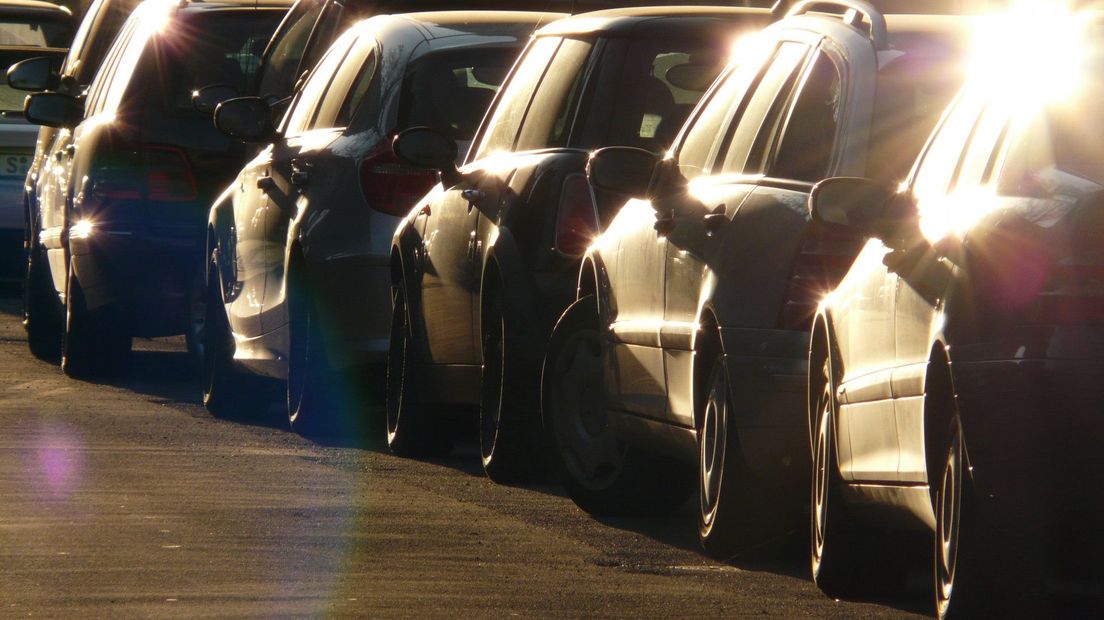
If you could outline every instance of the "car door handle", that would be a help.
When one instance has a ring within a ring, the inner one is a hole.
[[[306,161],[296,159],[291,161],[291,172],[290,179],[293,185],[300,187],[306,186],[309,183],[311,164]]]
[[[271,176],[260,177],[257,181],[257,188],[267,192],[274,190],[276,187],[275,181],[273,180]]]
[[[654,224],[654,228],[659,236],[667,236],[675,227],[675,219],[673,214],[657,218]]]
[[[703,217],[705,227],[708,233],[713,233],[717,231],[728,221],[726,215],[726,204],[720,204],[711,212]]]

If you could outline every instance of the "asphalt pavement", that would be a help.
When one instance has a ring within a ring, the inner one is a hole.
[[[582,512],[555,486],[510,487],[495,485],[481,475],[475,442],[463,441],[448,459],[422,461],[393,458],[380,440],[324,446],[289,433],[276,408],[262,420],[213,419],[199,404],[198,389],[180,339],[137,340],[129,377],[102,385],[66,379],[57,367],[34,359],[28,352],[20,323],[18,294],[9,290],[0,300],[0,617],[421,617],[737,617],[898,618],[925,611],[924,583],[899,600],[842,603],[823,596],[809,580],[803,532],[770,556],[718,563],[699,552],[692,511],[659,519],[595,519]]]

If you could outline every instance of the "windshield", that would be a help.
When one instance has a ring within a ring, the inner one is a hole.
[[[0,18],[0,46],[27,47],[43,47],[64,48],[68,46],[72,37],[73,28],[71,21],[40,17],[24,17],[19,19],[7,18]]]
[[[470,141],[485,113],[518,53],[517,48],[496,48],[492,49],[457,51],[434,54],[413,63],[403,85],[399,106],[399,129],[417,126],[431,126],[450,134],[456,141]]]
[[[708,37],[695,39],[667,39],[659,40],[611,39],[606,46],[592,88],[580,107],[580,123],[571,144],[582,149],[604,146],[630,146],[660,151],[668,147],[698,100],[724,66],[727,56],[724,50]]]

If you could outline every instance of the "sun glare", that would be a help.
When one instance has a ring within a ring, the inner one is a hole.
[[[1067,99],[1076,92],[1086,57],[1087,42],[1085,36],[1089,20],[1086,14],[1074,12],[1065,3],[1048,0],[1018,0],[1006,11],[990,15],[978,21],[970,64],[971,80],[994,100],[1013,105],[1027,113],[1044,104]]]

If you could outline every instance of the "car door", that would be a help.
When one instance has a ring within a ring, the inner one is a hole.
[[[952,275],[954,257],[925,244],[900,264],[895,307],[895,334],[896,352],[892,382],[900,445],[899,475],[902,481],[927,483],[923,419],[926,370],[936,332],[941,328],[939,317],[942,303]],[[983,200],[984,186],[992,172],[993,154],[1007,127],[1008,116],[995,107],[982,113],[980,99],[967,92],[961,96],[932,142],[920,165],[913,188],[922,225],[934,246],[939,247],[946,237],[958,234],[955,224],[972,202]]]
[[[766,62],[750,60],[731,74],[723,88],[695,124],[693,132],[712,133],[722,142],[707,174],[692,181],[687,196],[672,208],[673,222],[665,249],[664,303],[660,334],[664,360],[669,421],[685,426],[694,426],[693,353],[695,336],[698,330],[707,278],[713,278],[719,288],[737,288],[747,293],[746,276],[756,277],[765,268],[759,260],[766,257],[753,249],[761,242],[769,246],[770,229],[755,227],[756,218],[748,218],[752,226],[730,225],[746,201],[757,189],[764,154],[786,113],[812,48],[808,42],[785,40],[775,46]],[[730,125],[719,127],[697,127],[713,117],[732,119]],[[742,307],[750,300],[737,299],[726,305]],[[760,204],[777,202],[779,197],[764,196]],[[787,189],[767,188],[767,193],[789,193]]]
[[[478,345],[476,341],[474,297],[481,277],[478,242],[479,203],[486,209],[498,204],[499,192],[504,189],[516,164],[512,156],[523,121],[550,63],[559,50],[562,40],[553,36],[537,39],[529,46],[493,105],[491,115],[476,138],[469,164],[463,167],[465,181],[438,194],[429,205],[423,237],[424,271],[420,283],[424,325],[431,362],[445,364],[478,364]]]
[[[326,148],[340,136],[344,128],[334,126],[337,114],[356,69],[362,68],[366,55],[374,48],[369,38],[360,46],[354,32],[349,32],[337,40],[321,59],[297,95],[288,112],[280,138],[272,145],[266,179],[262,180],[266,196],[263,205],[263,228],[258,255],[263,266],[264,280],[260,311],[261,328],[265,334],[287,324],[285,274],[290,222],[309,204],[312,191],[325,192],[327,175],[333,171],[333,153]]]

